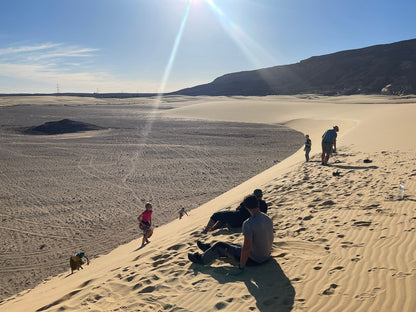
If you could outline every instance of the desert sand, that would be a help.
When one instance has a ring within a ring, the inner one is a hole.
[[[0,98],[0,161],[1,180],[0,217],[0,300],[26,289],[32,288],[47,278],[68,270],[68,256],[82,249],[87,250],[90,257],[106,254],[115,248],[140,236],[137,217],[143,209],[146,201],[151,201],[155,209],[153,223],[156,228],[178,217],[178,211],[182,207],[189,211],[210,200],[268,168],[296,151],[303,142],[303,135],[284,126],[253,123],[233,123],[221,121],[182,120],[157,116],[160,111],[172,109],[173,105],[186,105],[186,101],[175,104],[175,98],[162,102],[150,98],[97,100],[85,97],[16,97]],[[69,123],[56,122],[67,118],[74,121],[70,127],[80,130],[88,123],[102,126],[101,130],[59,134],[57,124],[68,130]],[[28,135],[22,130],[40,125],[51,135]]]
[[[286,311],[414,311],[416,304],[416,249],[414,237],[416,229],[416,199],[414,194],[416,174],[416,140],[412,139],[416,109],[416,97],[349,96],[343,97],[312,96],[300,96],[249,98],[171,98],[172,103],[185,103],[172,109],[158,112],[165,117],[205,120],[220,122],[233,121],[249,123],[283,124],[301,132],[309,134],[312,140],[311,162],[305,163],[302,149],[268,169],[193,210],[190,215],[157,228],[151,242],[143,248],[137,248],[140,239],[136,239],[115,249],[110,253],[92,260],[90,265],[72,275],[67,272],[51,278],[34,288],[5,299],[0,305],[0,311]],[[208,235],[199,234],[212,213],[222,209],[234,209],[244,196],[257,187],[262,188],[274,223],[275,238],[271,261],[261,266],[247,268],[242,275],[233,275],[234,264],[221,261],[205,266],[191,264],[187,259],[187,253],[196,251],[195,240],[242,242],[242,233],[222,229]],[[330,159],[330,167],[320,166],[320,138],[323,132],[335,124],[339,125],[338,153]],[[397,200],[399,181],[404,181],[406,186],[404,200]]]

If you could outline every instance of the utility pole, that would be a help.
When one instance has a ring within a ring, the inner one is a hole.
[[[57,86],[57,94],[61,93],[60,92],[59,85],[58,82],[56,88]]]

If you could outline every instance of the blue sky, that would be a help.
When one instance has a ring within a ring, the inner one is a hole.
[[[379,0],[180,0],[1,0],[0,5],[0,93],[34,93],[38,92],[55,93],[59,84],[59,92],[168,92],[209,82],[223,74],[278,65],[290,64],[317,55],[416,38],[416,1],[406,0],[385,1]]]

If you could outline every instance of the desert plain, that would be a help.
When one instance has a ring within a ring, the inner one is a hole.
[[[0,245],[1,251],[0,270],[1,298],[34,286],[46,278],[68,270],[68,256],[85,249],[90,258],[105,254],[121,244],[129,242],[141,235],[137,220],[147,201],[152,202],[155,210],[153,224],[159,226],[178,218],[178,210],[183,207],[188,212],[277,163],[296,151],[303,142],[303,135],[285,126],[219,121],[187,120],[160,116],[160,112],[190,104],[174,97],[162,100],[157,98],[115,99],[52,97],[10,97],[1,99],[0,115],[1,133],[0,169],[1,175]],[[26,128],[58,121],[63,119],[97,125],[103,130],[50,135],[35,135],[23,134]]]
[[[314,95],[296,96],[238,97],[168,97],[153,105],[153,99],[132,100],[113,108],[97,99],[84,99],[82,105],[75,99],[47,99],[36,107],[20,99],[12,105],[1,103],[1,199],[2,277],[2,298],[0,311],[414,311],[416,306],[416,242],[415,238],[416,224],[416,142],[413,138],[416,97],[358,96],[327,97]],[[271,260],[261,266],[248,268],[240,275],[234,275],[235,263],[218,261],[206,266],[190,264],[187,253],[196,251],[196,240],[242,243],[242,234],[237,230],[220,229],[205,236],[200,232],[213,212],[223,209],[234,209],[243,198],[257,187],[262,188],[274,225],[275,237]],[[27,137],[15,132],[15,128],[46,122],[79,104],[77,114],[64,117],[83,120],[108,128],[97,132],[47,137]],[[156,228],[150,244],[140,249],[140,234],[133,220],[147,199],[154,203]],[[324,130],[339,125],[338,152],[330,160],[330,166],[320,166],[320,138]],[[56,265],[56,272],[65,267],[65,257],[82,247],[93,257],[89,266],[71,275],[68,270],[55,276],[44,276]],[[311,162],[305,162],[302,145],[305,132],[312,138]],[[29,288],[16,294],[7,287],[16,277]],[[185,203],[190,215],[178,221],[177,210]],[[404,199],[398,198],[400,180],[406,187]],[[104,105],[106,114],[98,116],[91,112]],[[19,269],[30,273],[13,275]]]

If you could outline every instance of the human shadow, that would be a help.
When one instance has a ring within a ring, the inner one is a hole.
[[[390,201],[395,201],[399,202],[410,201],[416,202],[416,199],[411,197],[407,195],[405,195],[403,199],[399,199],[395,196],[393,195],[391,195],[385,200]]]
[[[68,273],[67,275],[63,277],[63,279],[68,278],[68,277],[73,275],[73,273]]]
[[[367,169],[376,169],[380,168],[377,166],[352,166],[342,165],[332,164],[331,167],[342,169],[347,169],[360,170]]]
[[[284,273],[277,261],[273,258],[261,265],[247,267],[241,274],[235,274],[237,269],[229,266],[219,267],[204,266],[195,264],[191,265],[195,275],[199,273],[208,274],[215,278],[221,284],[239,281],[244,282],[251,295],[255,298],[257,309],[262,312],[287,312],[293,309],[295,294],[295,290],[290,281]]]

